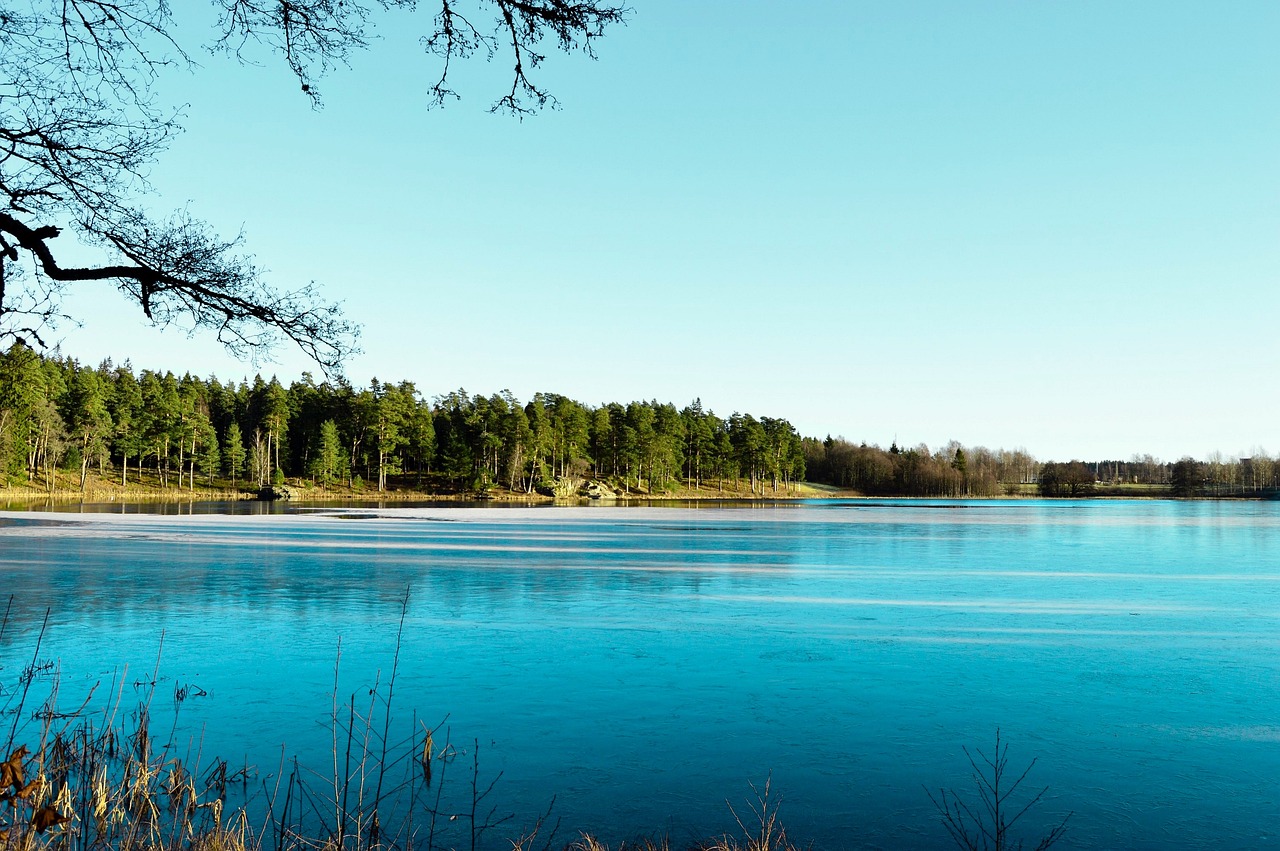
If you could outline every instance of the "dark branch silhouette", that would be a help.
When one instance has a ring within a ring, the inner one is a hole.
[[[151,322],[194,330],[209,329],[236,354],[259,354],[282,338],[293,342],[329,372],[354,350],[357,329],[343,318],[338,305],[323,303],[313,285],[280,291],[268,285],[251,257],[241,251],[242,235],[227,240],[184,210],[158,222],[144,211],[148,169],[180,129],[178,113],[162,109],[153,87],[160,74],[194,67],[175,34],[167,0],[33,0],[23,8],[0,8],[0,339],[28,338],[43,346],[42,331],[61,319],[60,295],[71,282],[105,281],[136,301]],[[430,106],[458,96],[448,85],[451,62],[483,51],[488,60],[507,50],[513,58],[513,86],[490,107],[520,117],[556,102],[529,74],[544,60],[543,42],[594,57],[593,41],[611,24],[623,23],[628,10],[596,0],[470,0],[466,7],[452,0],[441,0],[422,45],[441,65],[440,77],[428,88]],[[370,44],[375,13],[416,12],[416,0],[217,0],[218,20],[211,47],[247,60],[257,48],[281,57],[314,105],[320,106],[319,79]],[[101,262],[74,266],[57,260],[67,235],[101,253]]]

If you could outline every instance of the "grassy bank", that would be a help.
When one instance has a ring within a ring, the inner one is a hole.
[[[116,478],[90,473],[82,489],[78,474],[60,471],[48,482],[13,483],[0,489],[0,503],[23,504],[55,502],[70,503],[231,501],[257,499],[260,491],[255,484],[219,479],[164,485],[154,471],[133,472],[126,485]],[[349,486],[340,484],[323,486],[301,479],[288,479],[285,483],[297,499],[310,502],[380,501],[385,502],[447,501],[473,501],[478,498],[491,501],[535,504],[553,502],[557,497],[543,493],[508,490],[498,485],[487,488],[481,497],[474,490],[457,487],[438,477],[406,477],[392,477],[385,492],[366,485]],[[798,483],[775,490],[767,484],[753,492],[745,481],[704,482],[700,488],[682,484],[655,491],[642,487],[628,487],[619,482],[603,482],[623,499],[652,500],[767,500],[857,496],[852,492],[821,484]]]
[[[0,504],[15,508],[42,504],[93,503],[178,503],[259,499],[259,488],[253,483],[223,479],[184,481],[183,486],[165,485],[154,471],[133,472],[128,483],[122,485],[118,478],[89,473],[82,489],[78,474],[59,471],[50,482],[12,483],[0,489]],[[540,504],[557,501],[557,496],[544,492],[513,491],[499,485],[488,486],[483,492],[458,486],[439,476],[392,476],[384,492],[366,484],[322,486],[304,479],[290,478],[284,481],[296,500],[319,503],[380,502],[460,502],[489,501],[503,503]],[[908,498],[889,495],[870,497],[857,491],[820,483],[800,482],[773,488],[766,481],[753,491],[746,480],[705,481],[699,486],[678,482],[657,491],[611,479],[583,480],[581,484],[596,483],[614,491],[618,501],[770,501],[783,499],[862,498]],[[1077,498],[1166,499],[1176,496],[1169,485],[1125,483],[1100,483]],[[996,498],[1039,498],[1041,494],[1035,484],[1013,484]],[[1258,493],[1206,493],[1194,499],[1257,498]],[[560,501],[582,499],[572,491]]]

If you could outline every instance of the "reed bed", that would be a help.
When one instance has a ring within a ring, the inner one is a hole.
[[[498,777],[485,781],[477,741],[462,749],[451,742],[442,722],[432,727],[411,715],[406,732],[391,719],[400,644],[389,677],[343,701],[336,696],[341,647],[335,662],[335,692],[329,716],[333,761],[321,771],[284,756],[270,773],[199,754],[178,752],[182,706],[193,695],[187,686],[174,687],[172,715],[158,721],[159,654],[154,672],[128,684],[121,675],[105,689],[96,688],[70,711],[59,708],[59,668],[39,655],[48,621],[47,614],[29,663],[0,689],[0,849],[76,851],[156,851],[182,848],[203,851],[358,851],[495,847],[496,831],[511,820],[490,803]],[[531,844],[543,829],[540,818],[522,840],[528,849],[551,846]],[[10,601],[0,622],[0,642],[9,624]]]

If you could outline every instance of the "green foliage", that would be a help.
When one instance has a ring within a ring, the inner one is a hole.
[[[222,454],[225,474],[230,477],[233,483],[244,473],[247,454],[239,424],[233,421],[229,425],[224,435]]]
[[[309,475],[320,485],[327,486],[338,482],[345,471],[346,465],[336,423],[331,418],[321,424],[314,454],[308,468]]]
[[[204,419],[201,423],[199,432],[197,436],[197,444],[199,448],[196,463],[201,473],[211,482],[221,467],[221,452],[217,438],[216,430],[208,419]]]
[[[371,384],[372,403],[371,410],[371,430],[372,446],[377,456],[377,468],[378,488],[379,492],[387,490],[387,476],[401,471],[400,450],[410,443],[410,429],[414,420],[414,410],[417,406],[416,391],[411,382],[403,382],[399,385],[381,384],[374,378]]]
[[[57,469],[66,472],[78,472],[82,461],[82,455],[79,447],[73,445],[67,447],[65,451],[61,456],[57,464]]]
[[[525,404],[508,391],[486,396],[459,389],[427,401],[410,381],[372,383],[359,389],[342,380],[317,383],[309,374],[285,388],[275,377],[233,383],[104,364],[92,370],[68,358],[44,357],[19,344],[0,353],[0,479],[52,486],[59,465],[86,475],[90,468],[115,470],[122,485],[143,466],[164,484],[194,486],[197,473],[211,483],[220,475],[234,487],[245,480],[259,487],[283,477],[308,477],[324,485],[376,481],[378,489],[447,483],[456,493],[471,490],[480,481],[518,493],[552,493],[560,480],[608,479],[627,492],[669,494],[681,486],[744,487],[761,496],[788,497],[805,478],[874,496],[997,496],[1037,488],[1046,496],[1088,496],[1109,475],[1112,488],[1142,482],[1165,486],[1178,495],[1263,495],[1275,489],[1280,466],[1260,453],[1249,459],[1163,464],[1148,456],[1127,462],[1040,464],[1027,453],[948,444],[935,452],[926,446],[882,448],[835,438],[802,438],[786,419],[741,413],[723,419],[695,400],[683,409],[656,400],[608,403],[594,408],[557,394],[537,393]]]
[[[86,368],[74,368],[67,391],[62,400],[62,416],[70,437],[74,441],[77,458],[75,467],[80,473],[80,483],[83,488],[88,465],[93,461],[101,461],[107,453],[112,430],[112,422],[108,407],[108,389],[97,372]]]
[[[44,397],[44,383],[40,357],[25,345],[15,344],[0,356],[0,478],[15,479],[26,476],[33,463],[29,453],[37,433],[37,411]]]

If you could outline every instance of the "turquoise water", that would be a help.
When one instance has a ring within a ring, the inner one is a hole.
[[[1036,758],[1027,786],[1050,791],[1024,821],[1028,838],[1072,812],[1064,848],[1280,848],[1280,503],[851,501],[730,508],[445,508],[308,510],[271,516],[0,513],[0,597],[16,601],[0,650],[4,681],[29,660],[45,609],[53,611],[40,657],[60,660],[64,696],[92,685],[148,678],[159,652],[164,683],[195,685],[209,694],[183,704],[180,731],[203,750],[274,773],[283,753],[322,768],[333,760],[328,728],[340,642],[339,694],[356,693],[389,674],[403,597],[409,594],[395,703],[398,725],[444,722],[454,742],[479,751],[498,804],[525,825],[554,798],[563,842],[588,828],[611,840],[666,832],[676,843],[736,829],[726,798],[742,813],[750,784],[770,779],[792,839],[819,848],[934,848],[948,843],[925,789],[969,788],[965,747],[990,751],[998,727],[1018,768]]]

